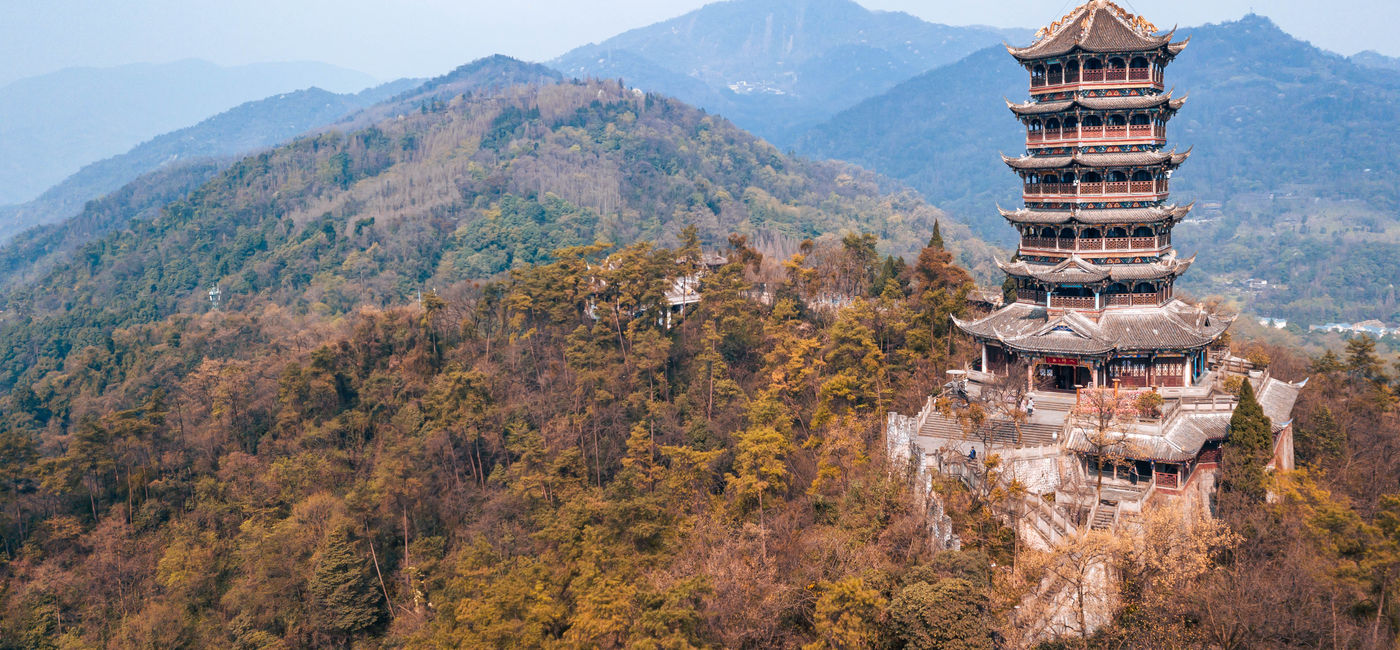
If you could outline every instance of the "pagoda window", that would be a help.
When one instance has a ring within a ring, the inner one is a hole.
[[[1049,85],[1058,85],[1063,83],[1063,70],[1061,64],[1051,64],[1048,69],[1048,81]]]
[[[1150,283],[1144,282],[1139,282],[1134,288],[1133,292],[1139,294],[1156,293],[1156,287]]]
[[[1064,75],[1066,83],[1074,83],[1079,81],[1079,65],[1078,61],[1069,61],[1066,65]]]
[[[1129,236],[1125,228],[1119,227],[1113,227],[1108,230],[1107,237],[1112,238],[1124,238]]]
[[[1108,60],[1108,67],[1111,69],[1122,69],[1127,67],[1123,59],[1117,57],[1113,57]]]
[[[1102,237],[1102,233],[1099,229],[1095,228],[1088,228],[1081,233],[1081,238],[1086,239],[1097,239]]]
[[[1132,179],[1134,181],[1152,181],[1152,175],[1149,171],[1143,170],[1139,170],[1134,172]]]
[[[1084,70],[1099,70],[1103,68],[1103,63],[1099,59],[1095,58],[1089,58],[1084,63]]]
[[[1028,124],[1028,127],[1031,132],[1037,132],[1041,130],[1043,125],[1039,119],[1030,121]]]
[[[1138,226],[1133,232],[1133,237],[1153,237],[1156,235],[1151,228],[1146,226]]]
[[[1136,57],[1130,62],[1130,67],[1136,69],[1143,69],[1148,68],[1150,64],[1148,60],[1144,57]]]
[[[1066,131],[1077,128],[1077,122],[1076,118],[1072,117],[1066,117],[1063,123],[1063,127]]]
[[[1046,70],[1044,66],[1038,65],[1032,69],[1031,76],[1031,86],[1041,86],[1045,85]]]
[[[1102,176],[1096,172],[1086,172],[1081,178],[1082,183],[1095,183],[1102,182]]]
[[[1123,126],[1127,124],[1127,120],[1125,116],[1120,114],[1113,114],[1108,117],[1108,124],[1111,126]]]
[[[1060,123],[1058,119],[1052,118],[1046,121],[1046,129],[1052,131],[1060,129]]]
[[[1114,170],[1108,174],[1108,182],[1124,182],[1128,180],[1126,172]]]
[[[1149,115],[1144,113],[1139,113],[1132,116],[1130,120],[1130,124],[1139,126],[1151,124],[1151,119]]]
[[[1103,293],[1108,294],[1123,294],[1128,293],[1128,287],[1122,283],[1113,283],[1108,286]]]
[[[1059,236],[1060,239],[1066,239],[1071,240],[1075,239],[1075,233],[1073,229],[1069,228],[1065,228],[1060,231]]]

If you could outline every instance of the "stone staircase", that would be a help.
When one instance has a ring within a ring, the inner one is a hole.
[[[1094,530],[1106,530],[1112,527],[1115,522],[1118,509],[1118,501],[1100,501],[1100,503],[1094,514],[1089,526]]]

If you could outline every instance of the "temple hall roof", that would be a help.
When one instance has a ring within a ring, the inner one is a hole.
[[[1007,46],[1008,51],[1020,61],[1063,55],[1077,49],[1088,52],[1140,52],[1161,49],[1171,55],[1178,54],[1187,42],[1171,43],[1170,39],[1175,31],[1159,35],[1156,27],[1139,16],[1134,16],[1109,0],[1091,0],[1072,11],[1060,20],[1038,32],[1036,42],[1024,48]]]
[[[1190,156],[1191,151],[1177,153],[1174,149],[1168,152],[1156,151],[1118,152],[1112,153],[1089,153],[1077,152],[1071,155],[1053,156],[1042,156],[1026,155],[1015,158],[1002,155],[1003,161],[1011,168],[1022,171],[1035,170],[1061,169],[1074,166],[1096,168],[1125,167],[1144,167],[1160,165],[1179,166]]]
[[[954,320],[956,327],[978,338],[998,341],[1007,347],[1017,351],[1100,356],[1113,352],[1130,352],[1160,350],[1185,350],[1203,348],[1219,337],[1233,321],[1174,300],[1163,306],[1106,309],[1097,322],[1071,309],[1051,318],[1045,306],[1015,303],[976,321]]]
[[[1186,103],[1187,97],[1172,99],[1172,92],[1158,94],[1110,97],[1088,97],[1078,96],[1069,100],[1016,103],[1006,102],[1009,109],[1019,116],[1037,115],[1062,112],[1077,107],[1092,110],[1132,110],[1152,108],[1165,105],[1171,111],[1178,111]]]
[[[1072,222],[1086,224],[1145,224],[1181,220],[1189,213],[1194,204],[1182,206],[1175,205],[1159,207],[1135,208],[1078,208],[1066,210],[1049,210],[1024,208],[1012,211],[998,208],[1002,216],[1012,223],[1033,224],[1063,224]]]
[[[1229,424],[1234,404],[1227,409],[1199,413],[1179,412],[1158,432],[1150,428],[1131,428],[1123,436],[1115,451],[1135,459],[1165,462],[1182,462],[1195,458],[1206,442],[1225,440],[1229,433]],[[1277,434],[1292,422],[1292,409],[1299,391],[1307,384],[1306,380],[1292,383],[1269,377],[1251,378],[1252,383],[1259,386],[1257,395],[1261,405],[1272,423],[1272,432]],[[1081,427],[1072,427],[1066,445],[1071,450],[1083,453],[1096,453],[1100,451]]]

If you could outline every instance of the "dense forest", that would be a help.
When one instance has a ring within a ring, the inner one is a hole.
[[[260,295],[233,309],[183,314],[119,329],[106,344],[79,350],[37,384],[10,391],[0,427],[5,588],[0,643],[17,647],[283,646],[988,648],[1035,636],[1024,626],[1044,579],[1086,580],[1088,562],[1113,562],[1120,615],[1093,636],[1062,640],[1070,647],[1387,647],[1397,628],[1395,571],[1400,570],[1400,464],[1395,384],[1366,339],[1312,361],[1259,343],[1237,346],[1282,376],[1310,375],[1296,424],[1300,471],[1243,480],[1228,449],[1220,520],[1184,528],[1172,517],[1151,518],[1137,543],[1093,531],[1056,553],[1028,552],[995,514],[1008,494],[934,483],[963,543],[961,551],[936,550],[917,477],[886,455],[880,424],[889,410],[912,412],[974,349],[949,331],[949,315],[966,312],[970,278],[934,238],[911,266],[876,253],[871,235],[801,246],[766,292],[752,283],[766,260],[739,235],[701,280],[701,302],[667,321],[665,291],[706,264],[693,226],[674,251],[649,244],[576,246],[492,283],[460,282],[406,306],[330,315],[296,311]],[[810,309],[835,294],[845,306]]]
[[[367,640],[393,645],[751,647],[886,638],[879,623],[889,594],[924,599],[959,595],[963,627],[982,625],[977,562],[933,557],[907,475],[886,463],[879,448],[880,418],[887,408],[917,404],[948,364],[948,314],[963,309],[969,279],[940,248],[928,248],[912,269],[875,255],[873,237],[850,236],[830,251],[808,246],[787,262],[788,280],[761,303],[746,278],[760,268],[761,256],[736,235],[726,263],[703,277],[703,301],[666,328],[664,293],[674,278],[696,272],[702,256],[694,227],[680,248],[584,246],[561,250],[551,263],[517,270],[498,283],[457,285],[410,306],[318,319],[259,297],[234,310],[187,314],[117,330],[106,345],[85,348],[37,385],[12,391],[0,439],[5,477],[4,643],[16,646],[337,646]],[[839,287],[855,292],[845,309],[814,314],[802,305]]]

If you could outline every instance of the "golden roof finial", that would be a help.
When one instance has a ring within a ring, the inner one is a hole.
[[[1116,17],[1142,36],[1154,36],[1158,30],[1156,26],[1141,16],[1132,14],[1109,0],[1091,0],[1076,8],[1058,20],[1038,30],[1035,35],[1036,42],[1053,35],[1087,10],[1101,8],[1111,11]]]

